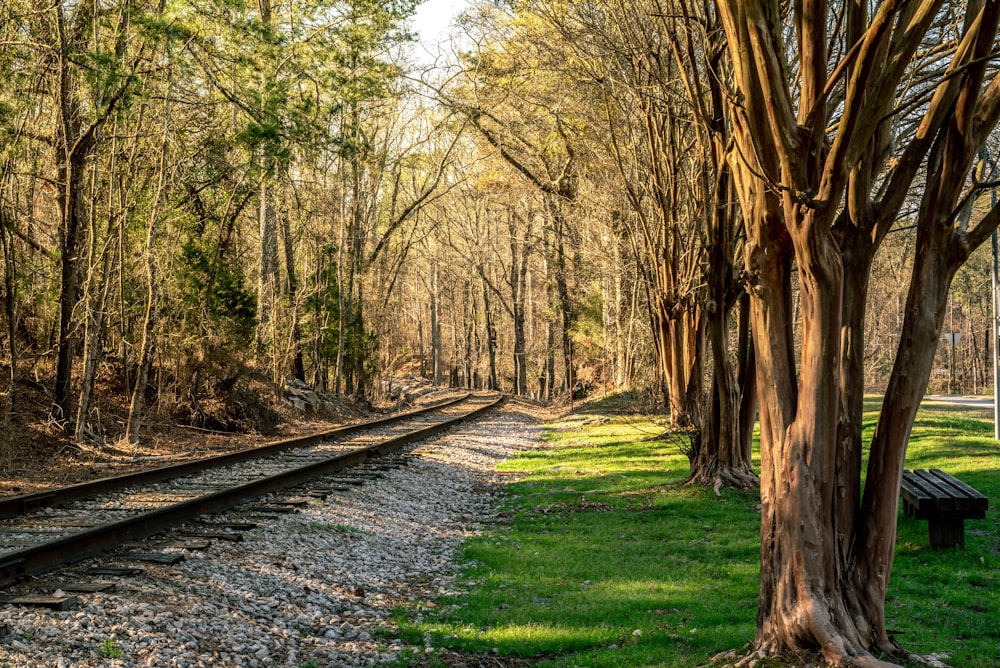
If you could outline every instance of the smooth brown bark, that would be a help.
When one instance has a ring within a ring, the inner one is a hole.
[[[909,430],[929,376],[952,276],[974,247],[985,240],[1000,219],[996,208],[970,229],[954,224],[974,155],[1000,116],[1000,78],[984,86],[985,59],[996,35],[998,3],[972,6],[966,36],[956,49],[950,73],[933,94],[917,133],[885,175],[879,205],[870,204],[876,175],[883,170],[885,141],[878,127],[887,92],[895,88],[909,59],[936,14],[937,5],[880,5],[871,20],[853,14],[848,20],[857,38],[851,57],[832,70],[837,77],[850,73],[832,140],[825,142],[826,57],[819,45],[826,40],[823,3],[797,5],[801,86],[794,95],[788,88],[777,24],[762,3],[719,2],[744,104],[734,108],[735,148],[733,159],[747,231],[747,255],[761,410],[762,510],[761,585],[754,659],[780,654],[819,655],[830,665],[885,665],[872,652],[902,653],[888,637],[884,617],[885,596],[892,567],[898,490]],[[860,500],[860,428],[864,303],[871,259],[925,158],[927,178],[917,219],[917,250],[899,350],[871,448],[864,495]],[[801,305],[802,350],[797,358],[791,343],[790,283],[786,272],[795,262]],[[837,225],[834,220],[845,191],[848,204]]]

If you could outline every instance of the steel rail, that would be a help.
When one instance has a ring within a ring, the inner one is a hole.
[[[502,401],[501,397],[462,415],[388,439],[380,443],[333,456],[327,459],[162,508],[72,534],[50,542],[6,554],[0,564],[0,588],[8,587],[30,576],[42,574],[66,564],[89,558],[116,547],[152,536],[208,513],[220,512],[270,493],[298,485],[311,479],[332,473],[389,453],[409,443],[434,435],[496,406]]]
[[[139,484],[151,483],[242,462],[292,449],[311,446],[325,441],[349,436],[365,430],[404,420],[464,401],[471,395],[467,393],[459,397],[436,403],[427,407],[365,422],[339,427],[309,435],[282,440],[258,447],[135,472],[106,477],[53,489],[15,496],[0,498],[0,520],[15,517],[43,508],[58,505],[74,500],[121,489]]]

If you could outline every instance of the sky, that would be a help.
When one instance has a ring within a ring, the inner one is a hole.
[[[418,33],[421,43],[434,45],[447,35],[450,22],[459,12],[469,6],[469,0],[426,0],[418,6],[413,19],[413,28]]]

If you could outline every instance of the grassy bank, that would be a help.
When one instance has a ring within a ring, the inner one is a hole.
[[[759,551],[757,498],[731,491],[718,498],[712,492],[686,486],[687,461],[674,444],[647,438],[660,432],[652,416],[624,414],[621,400],[608,400],[547,425],[546,442],[504,465],[522,477],[510,485],[504,516],[483,535],[465,545],[463,591],[439,599],[432,608],[401,612],[400,624],[413,641],[465,652],[485,653],[544,666],[699,666],[716,653],[746,645],[754,635]],[[887,605],[888,624],[904,647],[920,653],[946,653],[949,666],[1000,667],[1000,520],[992,509],[986,520],[967,522],[967,551],[930,551],[925,522],[901,518],[895,565]],[[921,412],[911,440],[907,467],[939,467],[957,475],[995,500],[1000,494],[1000,446],[992,440],[992,424],[984,411],[930,407]],[[425,666],[433,652],[419,660]]]

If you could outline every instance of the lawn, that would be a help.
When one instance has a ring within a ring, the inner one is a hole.
[[[619,398],[596,403],[547,426],[545,444],[505,463],[504,468],[522,475],[510,485],[502,519],[464,546],[462,590],[437,601],[434,608],[401,610],[397,621],[411,640],[460,651],[526,658],[538,666],[700,666],[717,653],[746,646],[754,636],[759,554],[759,511],[756,496],[727,490],[720,499],[712,491],[686,486],[687,460],[675,443],[649,439],[661,431],[655,416],[628,414]],[[1000,667],[1000,520],[992,506],[986,520],[966,522],[967,550],[934,551],[929,549],[926,522],[900,517],[896,556],[887,603],[887,624],[903,647],[916,652],[947,654],[946,664],[958,667]],[[951,472],[995,500],[1000,492],[1000,446],[992,438],[992,412],[927,405],[919,414],[910,442],[907,468],[937,467]],[[868,433],[875,419],[876,401],[868,405]]]

